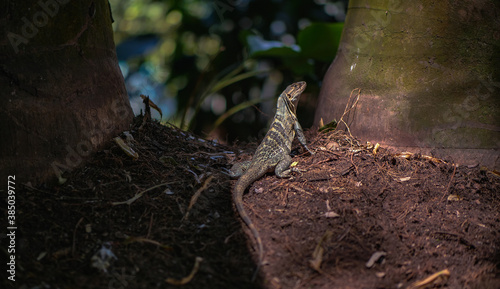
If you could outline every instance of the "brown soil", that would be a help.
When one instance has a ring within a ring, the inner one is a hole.
[[[291,179],[279,179],[271,173],[255,182],[244,197],[245,205],[263,240],[265,251],[264,265],[256,282],[249,281],[255,269],[252,237],[235,212],[231,199],[231,189],[235,182],[225,172],[235,160],[248,158],[255,146],[246,147],[241,157],[237,147],[229,147],[201,139],[173,128],[149,122],[139,130],[140,120],[136,118],[132,146],[139,155],[138,159],[129,156],[113,142],[104,150],[95,154],[84,166],[68,174],[63,185],[36,188],[26,185],[17,192],[17,271],[15,284],[2,277],[5,288],[177,288],[170,277],[187,283],[181,288],[407,288],[435,273],[442,272],[428,288],[500,288],[500,179],[497,173],[479,167],[469,168],[418,155],[398,155],[381,148],[374,155],[372,147],[362,146],[354,139],[340,132],[309,133],[308,140],[315,155],[304,154],[298,145],[294,145],[295,160],[303,173],[295,173]],[[375,252],[385,253],[369,268],[365,265]],[[198,256],[203,259],[193,277],[189,277]]]

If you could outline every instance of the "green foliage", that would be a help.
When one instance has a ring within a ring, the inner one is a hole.
[[[286,69],[291,71],[297,75],[305,75],[313,73],[314,69],[314,61],[319,61],[329,63],[334,59],[338,48],[343,27],[343,23],[314,23],[299,31],[297,44],[288,45],[279,41],[272,41],[264,40],[261,36],[249,34],[245,37],[247,48],[249,52],[249,56],[253,58],[261,58],[272,57],[281,59]]]
[[[311,58],[319,61],[330,62],[334,59],[340,42],[340,38],[343,28],[343,23],[314,23],[300,31],[298,35],[298,44],[301,49],[301,55],[307,58]]]
[[[223,131],[230,132],[229,140],[248,135],[256,135],[261,128],[266,126],[266,115],[271,115],[274,105],[263,103],[263,99],[274,97],[290,82],[304,80],[308,82],[309,91],[316,91],[320,80],[335,55],[343,24],[329,24],[335,21],[331,11],[337,11],[342,15],[345,11],[347,0],[329,1],[281,1],[249,0],[245,1],[157,0],[110,0],[114,20],[115,40],[117,44],[131,37],[146,34],[158,35],[160,41],[156,48],[144,55],[127,61],[131,71],[147,70],[154,82],[163,85],[159,91],[163,100],[170,100],[168,108],[162,107],[162,103],[156,103],[161,107],[169,122],[200,134],[212,130],[220,125]],[[265,85],[275,88],[275,94],[261,95]],[[153,89],[145,85],[143,94],[150,95],[154,93]],[[253,105],[259,105],[259,110],[243,109]],[[301,105],[302,109],[312,112],[315,108]],[[225,99],[225,103],[220,103],[221,96]]]
[[[254,70],[246,72],[243,71],[244,65],[242,64],[237,67],[226,75],[220,78],[221,79],[216,78],[211,82],[207,88],[203,91],[199,101],[197,102],[194,115],[189,122],[188,128],[191,128],[194,120],[195,120],[201,105],[209,95],[213,94],[221,90],[226,87],[235,83],[254,76],[268,72],[269,71],[263,70]],[[230,116],[241,109],[234,109],[228,111],[217,120],[214,125],[214,129],[218,127],[222,122],[225,119]],[[184,116],[181,123],[181,127],[183,127],[184,122],[187,121]],[[258,102],[251,101],[252,104]],[[241,108],[245,108],[245,106]],[[228,112],[232,111],[232,113]]]
[[[287,45],[279,41],[267,41],[256,35],[248,35],[246,38],[247,46],[249,51],[250,57],[298,57],[300,54],[300,48],[296,45]]]
[[[259,103],[273,100],[275,98],[258,98],[260,99],[255,99],[246,101],[235,106],[228,110],[215,121],[213,128],[211,132],[215,131],[225,120],[234,114],[242,110],[252,106]]]
[[[340,37],[343,27],[343,23],[314,23],[300,31],[298,34],[298,44],[287,45],[279,41],[269,41],[265,40],[260,36],[251,34],[246,36],[246,43],[250,57],[277,57],[286,58],[290,57],[297,58],[301,57],[311,59],[327,62],[332,61],[335,56],[340,41]]]
[[[338,124],[338,123],[335,119],[330,122],[322,126],[318,129],[319,132],[326,133],[335,130]]]

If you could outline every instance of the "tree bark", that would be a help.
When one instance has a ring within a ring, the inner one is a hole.
[[[400,150],[414,150],[450,159],[463,164],[481,164],[498,168],[500,164],[500,3],[492,0],[394,1],[351,0],[338,53],[325,76],[315,117],[315,124],[341,119],[346,107],[354,107],[343,118],[353,135],[372,142],[394,147]],[[361,88],[359,99],[354,96],[349,100],[351,90]]]
[[[111,25],[111,14],[107,0],[72,1],[68,0],[42,0],[38,1],[3,1],[0,8],[0,23],[2,36],[0,42],[0,123],[0,176],[15,175],[17,183],[26,182],[39,183],[51,180],[78,166],[94,151],[98,149],[113,136],[128,128],[133,116],[116,56]]]

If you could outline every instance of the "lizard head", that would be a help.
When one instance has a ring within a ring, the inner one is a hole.
[[[284,99],[288,110],[294,113],[295,113],[300,96],[307,86],[305,81],[301,81],[289,85],[285,90],[283,93]]]

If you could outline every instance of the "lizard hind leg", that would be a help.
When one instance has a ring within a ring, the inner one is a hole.
[[[289,168],[289,167],[292,161],[291,157],[288,155],[287,155],[276,165],[275,170],[275,174],[280,178],[287,178],[291,177],[290,173],[295,170]]]
[[[288,154],[284,159],[277,164],[275,168],[275,174],[280,178],[287,178],[291,177],[291,172],[302,172],[304,171],[294,167],[290,168],[290,164],[292,163],[292,159]]]

